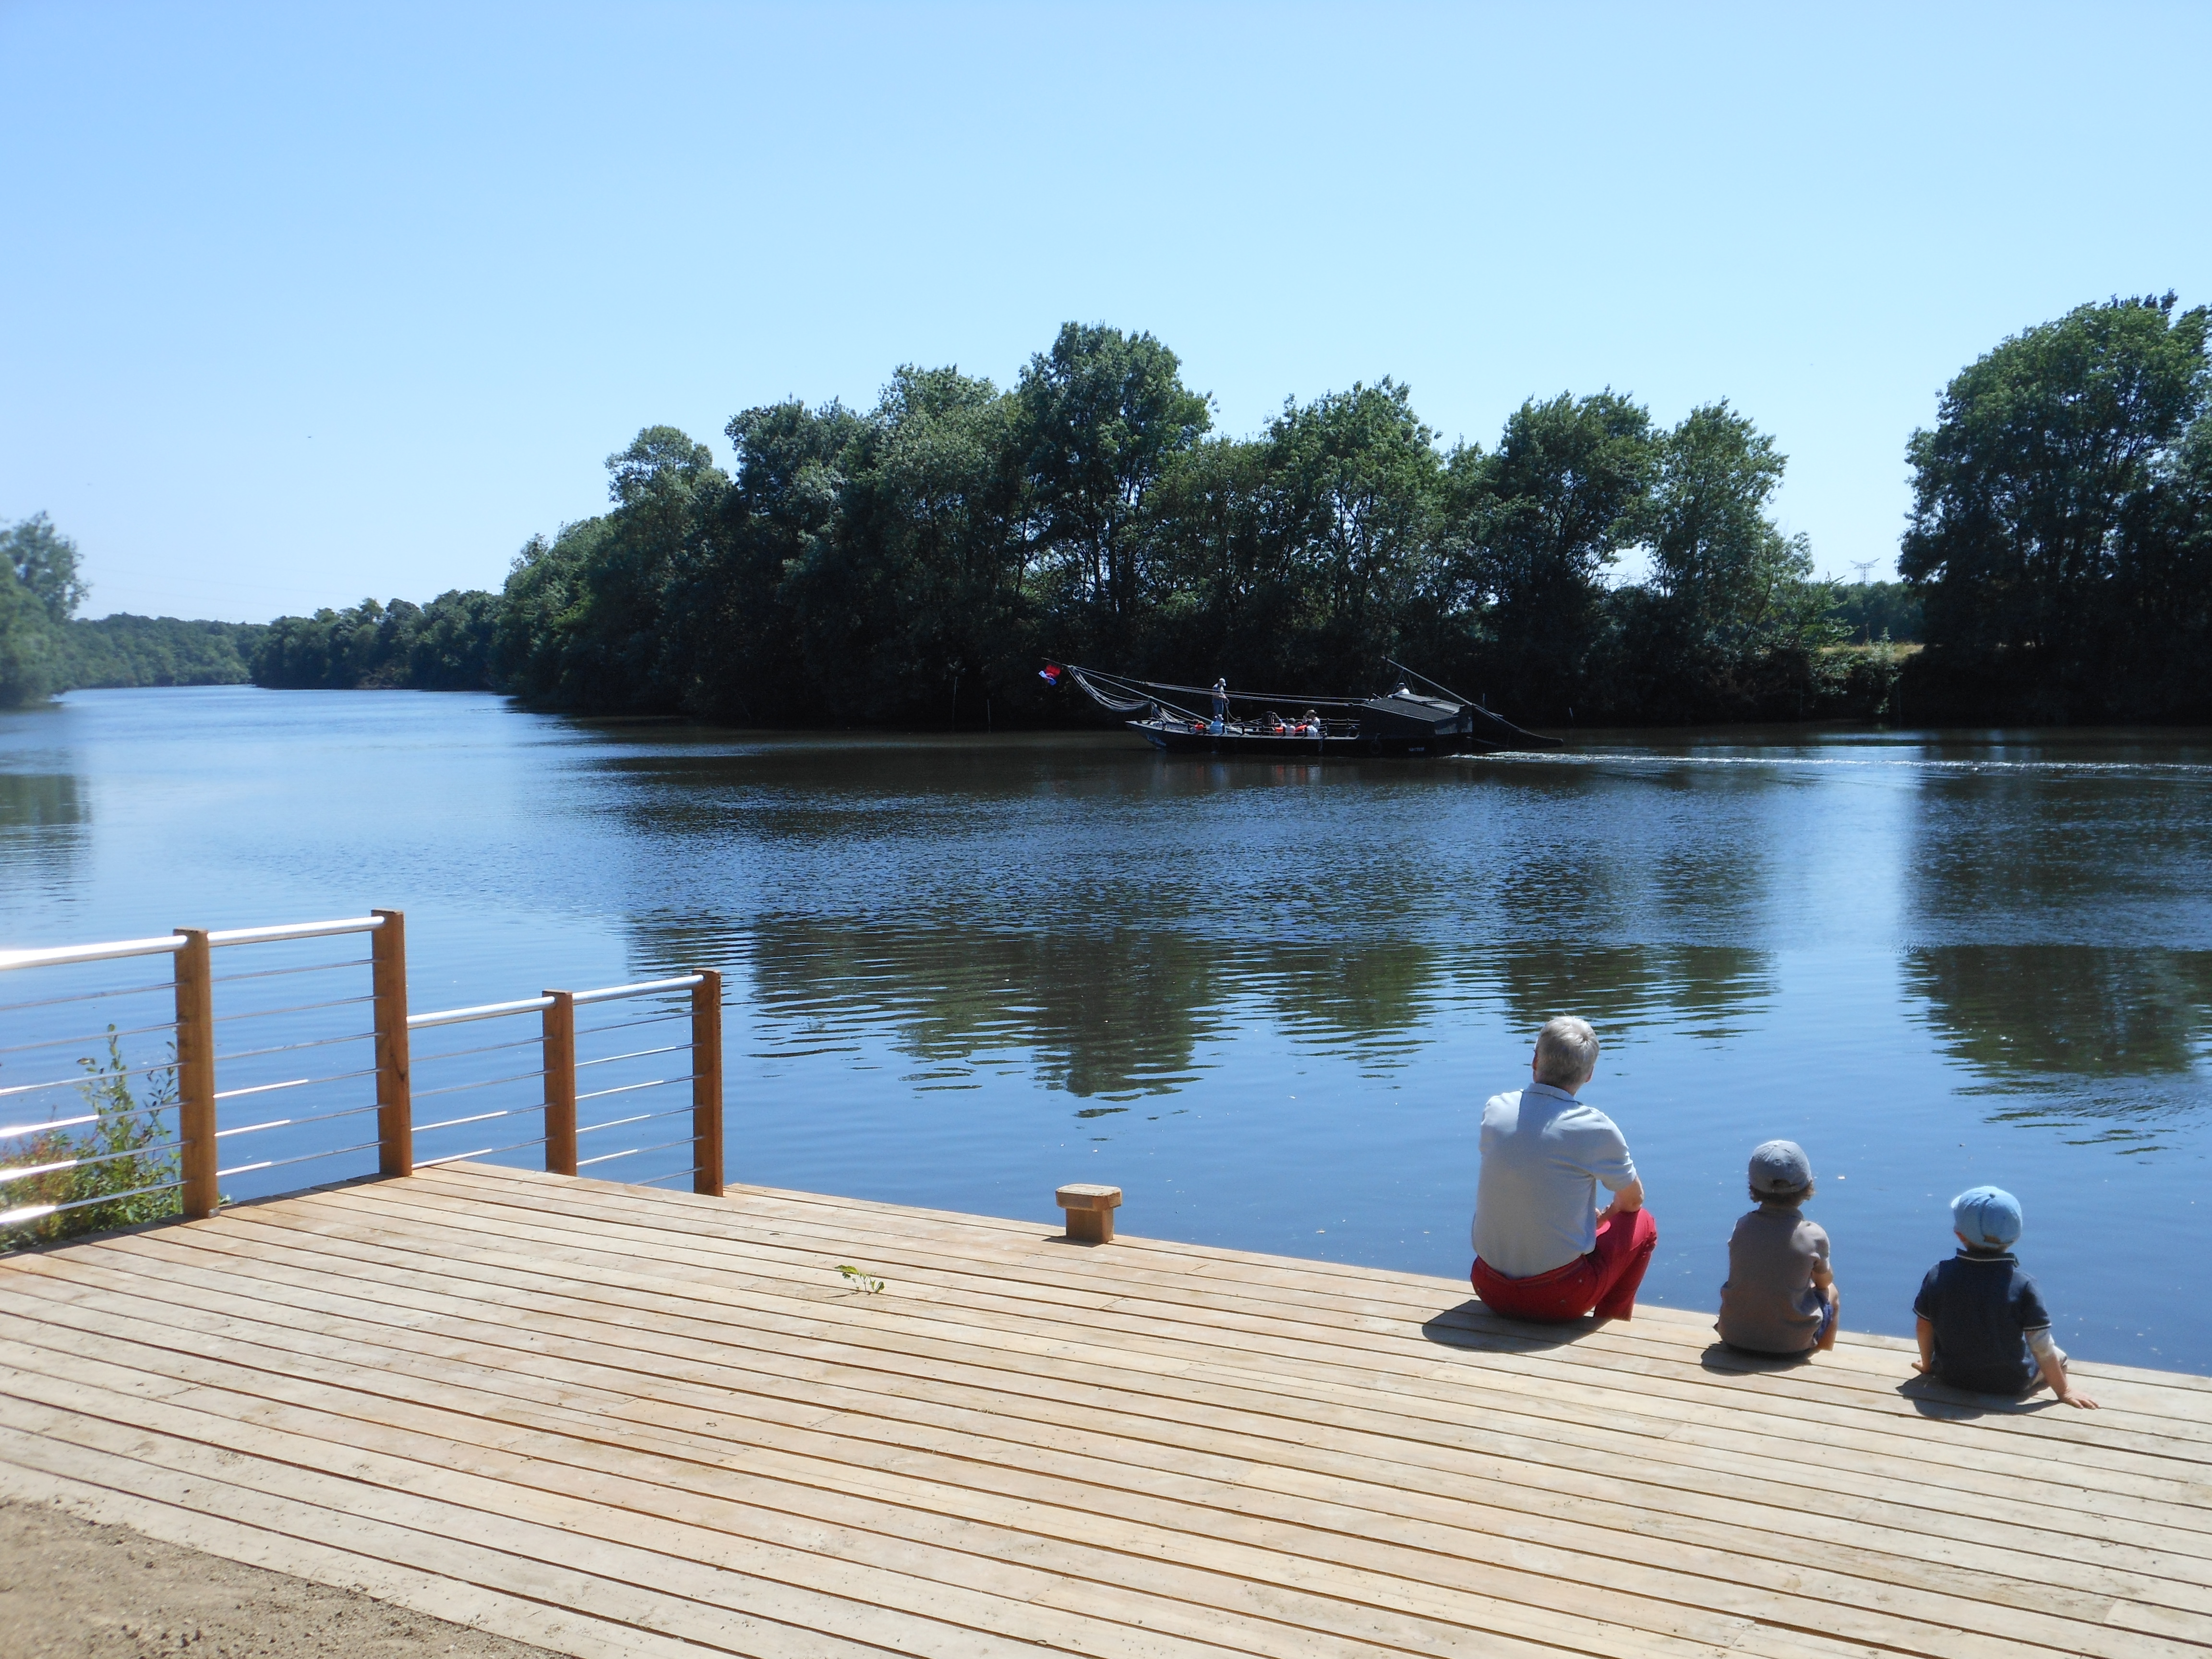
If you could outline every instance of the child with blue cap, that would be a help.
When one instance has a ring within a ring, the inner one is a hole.
[[[2052,1340],[2050,1318],[2033,1279],[2021,1270],[2011,1249],[2023,1228],[2021,1208],[2014,1195],[1991,1185],[1961,1192],[1950,1204],[1954,1232],[1963,1248],[1928,1272],[1914,1305],[1920,1357],[1916,1369],[1949,1386],[1978,1392],[2016,1395],[2032,1391],[2039,1377],[2062,1401],[2081,1408],[2095,1409],[2098,1402],[2069,1387],[2065,1355]]]

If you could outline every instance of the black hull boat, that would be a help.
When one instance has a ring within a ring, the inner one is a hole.
[[[1405,681],[1382,696],[1359,699],[1330,698],[1285,693],[1250,693],[1137,680],[1088,668],[1048,665],[1043,677],[1054,684],[1067,677],[1103,708],[1124,716],[1124,724],[1166,754],[1297,761],[1372,757],[1412,757],[1559,749],[1559,741],[1525,731],[1480,706],[1455,696],[1417,692]],[[1411,680],[1423,678],[1401,668]],[[1446,689],[1423,680],[1439,693]]]

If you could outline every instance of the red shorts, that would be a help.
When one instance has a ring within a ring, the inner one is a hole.
[[[1567,1265],[1543,1274],[1516,1279],[1497,1272],[1477,1257],[1469,1275],[1474,1289],[1486,1306],[1504,1316],[1540,1322],[1558,1322],[1576,1319],[1590,1311],[1603,1319],[1631,1319],[1635,1297],[1656,1247],[1656,1227],[1649,1210],[1641,1208],[1599,1224],[1594,1249]]]

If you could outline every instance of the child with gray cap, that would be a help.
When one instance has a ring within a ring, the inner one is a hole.
[[[2023,1229],[2019,1200],[2002,1188],[1981,1185],[1958,1194],[1950,1206],[1955,1235],[1962,1249],[1929,1271],[1914,1304],[1920,1357],[1915,1368],[1946,1385],[1978,1392],[2016,1395],[2032,1391],[2040,1376],[2061,1401],[2094,1410],[2098,1403],[2069,1386],[2064,1355],[2051,1339],[2051,1321],[2033,1279],[2021,1270],[2010,1248]]]
[[[1740,1218],[1729,1240],[1729,1273],[1722,1289],[1717,1331],[1728,1346],[1760,1354],[1796,1355],[1832,1349],[1838,1329],[1840,1301],[1830,1265],[1830,1242],[1823,1228],[1802,1217],[1800,1207],[1815,1191],[1809,1161],[1801,1146],[1790,1140],[1771,1140],[1753,1150],[1749,1164],[1750,1195],[1759,1206]]]

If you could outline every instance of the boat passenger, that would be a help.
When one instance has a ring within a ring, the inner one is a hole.
[[[1211,728],[1213,734],[1221,735],[1230,707],[1230,701],[1224,678],[1218,678],[1212,690],[1213,715]]]
[[[1484,1108],[1480,1134],[1480,1164],[1477,1206],[1470,1233],[1475,1253],[1470,1283],[1486,1306],[1508,1317],[1545,1322],[1569,1322],[1593,1311],[1598,1319],[1632,1318],[1634,1298],[1656,1247],[1656,1227],[1644,1203],[1644,1192],[1620,1131],[1607,1115],[1576,1098],[1594,1074],[1600,1044],[1588,1022],[1569,1016],[1549,1020],[1538,1035],[1531,1065],[1532,1086],[1493,1097]],[[1613,1196],[1603,1212],[1595,1209],[1595,1191],[1601,1182]]]
[[[1324,735],[1324,728],[1322,721],[1316,711],[1310,708],[1303,716],[1298,730],[1299,734],[1317,737]]]

